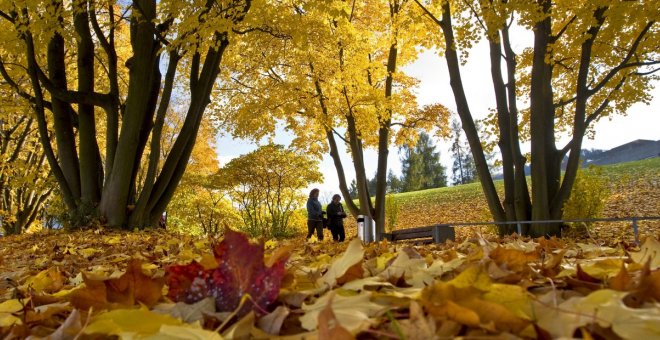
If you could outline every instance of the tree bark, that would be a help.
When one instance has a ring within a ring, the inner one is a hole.
[[[558,219],[562,217],[563,213],[563,206],[570,196],[571,190],[575,181],[580,163],[581,148],[583,139],[587,126],[587,117],[586,113],[589,94],[588,84],[589,78],[589,70],[591,66],[592,47],[605,20],[605,12],[608,7],[598,7],[593,14],[596,24],[588,29],[587,34],[588,38],[582,43],[580,61],[577,80],[576,81],[576,93],[575,112],[573,124],[573,137],[570,143],[570,150],[566,168],[561,186],[557,191],[555,195],[551,198],[550,213],[553,219]],[[563,158],[563,154],[558,158]]]
[[[375,215],[376,229],[376,240],[379,240],[381,236],[385,233],[385,200],[387,184],[387,164],[389,152],[389,135],[393,112],[389,107],[386,110],[384,119],[381,121],[379,129],[377,168],[376,177]],[[387,69],[387,75],[385,83],[385,99],[389,101],[392,97],[393,83],[393,77],[396,70],[398,52],[396,39],[390,46],[388,54]],[[399,7],[395,4],[392,8],[392,19],[394,22],[394,16],[398,15]]]
[[[84,209],[93,209],[100,199],[103,174],[102,164],[96,136],[96,126],[94,106],[87,104],[78,104],[79,124],[79,154],[80,166],[81,200]],[[87,2],[81,0],[76,7],[77,13],[74,17],[74,24],[75,30],[79,37],[77,44],[78,91],[91,94],[94,90],[94,47],[89,26]]]
[[[508,92],[509,120],[509,133],[511,152],[513,160],[514,174],[515,220],[522,221],[530,220],[531,202],[525,171],[526,160],[521,151],[519,141],[518,120],[516,76],[515,75],[517,64],[516,57],[511,45],[508,26],[504,25],[501,30],[505,56],[508,82],[507,87]],[[526,235],[530,225],[522,225],[522,233]]]
[[[73,211],[77,209],[77,205],[80,200],[81,194],[80,173],[78,157],[76,153],[76,147],[75,134],[73,129],[74,123],[74,118],[70,110],[69,104],[55,97],[51,99],[53,111],[53,122],[58,153],[58,157],[65,180],[64,182],[59,182],[60,186],[68,188],[64,192],[70,192],[72,196],[69,200],[75,202]],[[64,57],[64,40],[61,35],[55,33],[48,45],[47,60],[50,79],[55,86],[63,89],[67,89],[66,69]],[[28,55],[36,53],[33,51],[28,51]],[[45,136],[49,133],[44,130]],[[37,66],[35,61],[35,71]]]
[[[347,130],[349,137],[349,144],[353,160],[356,177],[356,184],[358,191],[358,197],[360,212],[361,215],[365,215],[374,218],[374,212],[367,184],[368,180],[364,163],[363,150],[361,141],[358,136],[357,128],[355,123],[355,119],[350,112],[346,117],[347,123]]]
[[[100,205],[100,212],[107,220],[109,226],[121,227],[126,222],[130,188],[133,184],[132,177],[135,167],[140,135],[151,98],[154,66],[158,60],[157,55],[158,49],[155,45],[154,37],[156,32],[153,21],[155,18],[156,0],[135,0],[136,4],[141,10],[141,17],[132,16],[131,24],[134,31],[132,35],[133,49],[132,65],[129,73],[130,77],[125,111],[122,120],[122,127],[119,137],[113,167],[104,187]]]
[[[491,74],[495,95],[497,110],[497,116],[499,131],[499,139],[498,144],[502,157],[502,162],[504,189],[504,196],[503,207],[507,221],[512,221],[516,220],[515,174],[512,148],[510,115],[508,104],[506,89],[501,70],[501,44],[491,37],[489,42],[491,69]],[[504,225],[498,227],[501,236],[513,233],[517,230],[515,225]]]
[[[557,159],[554,134],[554,110],[551,81],[552,73],[552,66],[546,62],[546,54],[551,41],[551,20],[549,16],[536,24],[534,28],[534,46],[530,96],[531,161],[532,193],[532,220],[537,221],[547,220],[551,218],[550,211],[550,202],[549,198],[553,196],[558,187],[559,175],[557,164]],[[535,223],[529,229],[530,235],[534,237],[560,235],[560,228],[559,224],[543,223]],[[540,3],[545,13],[550,14],[551,1],[545,0]]]
[[[460,72],[459,60],[455,47],[455,41],[451,19],[451,14],[450,7],[448,2],[443,2],[443,13],[440,23],[445,40],[445,56],[450,76],[450,85],[452,89],[457,107],[457,110],[472,153],[480,182],[485,195],[490,212],[495,221],[500,222],[506,220],[506,216],[490,174],[476,126],[472,117],[464,90]]]

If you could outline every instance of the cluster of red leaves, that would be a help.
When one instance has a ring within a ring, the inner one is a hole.
[[[194,261],[187,265],[170,266],[167,270],[168,274],[167,279],[169,288],[168,297],[175,301],[194,303],[208,297],[213,297],[216,302],[216,309],[220,312],[227,312],[234,311],[239,305],[243,296],[248,295],[253,305],[246,304],[236,313],[239,317],[253,309],[257,313],[263,313],[269,305],[277,299],[281,283],[285,273],[285,264],[288,257],[287,253],[279,253],[278,258],[270,260],[270,266],[266,266],[263,260],[264,250],[262,245],[251,244],[244,233],[228,231],[223,241],[214,248],[214,255],[218,264],[216,268],[207,269],[202,265]]]

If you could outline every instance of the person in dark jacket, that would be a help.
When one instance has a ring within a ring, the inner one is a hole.
[[[343,242],[345,239],[345,231],[343,223],[343,219],[347,217],[347,215],[344,211],[342,204],[340,203],[341,199],[341,195],[335,194],[332,199],[332,202],[327,205],[326,211],[329,219],[328,223],[328,227],[332,234],[334,241]]]
[[[315,188],[316,189],[311,190],[306,206],[307,210],[307,221],[308,233],[306,237],[308,240],[313,234],[316,230],[318,240],[321,241],[323,240],[323,214],[322,207],[318,199],[319,193],[319,189]]]

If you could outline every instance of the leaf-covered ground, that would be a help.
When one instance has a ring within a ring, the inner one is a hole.
[[[474,222],[492,221],[481,187],[479,183],[395,194],[400,210],[395,230],[441,223]],[[604,176],[609,180],[609,195],[606,200],[604,210],[599,216],[605,218],[617,218],[635,216],[660,216],[660,157],[649,159],[605,166],[601,167]],[[587,242],[611,245],[616,245],[621,242],[629,243],[635,241],[631,221],[620,222],[599,222],[588,228],[588,233],[565,230],[572,238],[580,238]],[[460,238],[471,238],[478,234],[495,234],[496,229],[492,226],[474,227],[467,226],[456,229]],[[660,236],[660,220],[647,220],[637,222],[640,235]],[[349,217],[347,225],[350,234],[355,232],[355,221]],[[494,183],[503,198],[503,186],[501,180]]]
[[[478,234],[459,243],[417,246],[384,242],[365,245],[356,240],[343,243],[291,241],[251,243],[241,234],[230,232],[225,239],[201,239],[161,232],[118,233],[99,230],[73,233],[44,233],[0,238],[0,337],[61,339],[109,337],[175,339],[268,338],[276,336],[307,339],[386,338],[424,339],[457,337],[558,338],[562,337],[651,339],[660,337],[660,243],[650,236],[640,247],[625,243],[610,247],[564,240],[494,239]]]

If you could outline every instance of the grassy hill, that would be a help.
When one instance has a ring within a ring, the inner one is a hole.
[[[479,182],[471,184],[396,194],[396,198],[400,208],[399,217],[395,229],[400,229],[439,223],[483,222],[492,220]],[[602,166],[604,176],[609,177],[610,189],[602,217],[660,216],[660,157],[650,159],[612,165]],[[629,222],[596,223],[590,230],[594,237],[613,240],[632,239],[632,230]],[[640,234],[660,236],[660,221],[639,221]],[[477,232],[490,232],[495,229],[491,227],[469,227],[464,230],[470,234]],[[348,233],[355,233],[354,221],[347,221]],[[503,181],[494,182],[503,197]],[[467,236],[464,232],[458,236]]]

